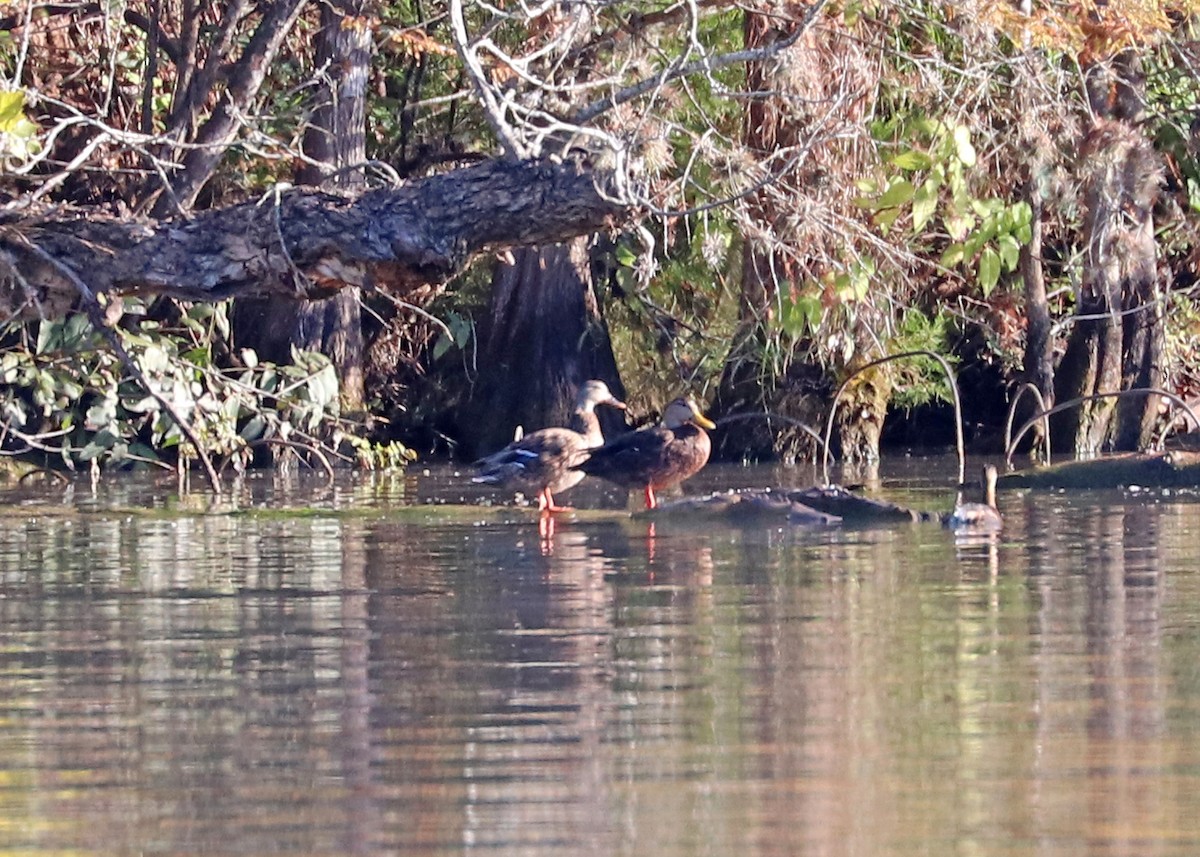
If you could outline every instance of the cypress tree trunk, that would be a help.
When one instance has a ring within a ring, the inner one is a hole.
[[[1021,248],[1019,267],[1024,286],[1027,323],[1026,344],[1023,363],[1025,379],[1036,387],[1049,407],[1053,406],[1054,382],[1052,320],[1048,303],[1042,260],[1042,198],[1032,177],[1026,186],[1025,197],[1032,210],[1030,242]]]
[[[479,374],[472,399],[465,408],[459,436],[468,455],[475,456],[500,448],[512,440],[515,428],[520,425],[526,433],[543,427],[568,424],[578,386],[592,377],[606,382],[618,399],[624,397],[607,329],[592,284],[589,256],[590,239],[582,238],[567,244],[522,248],[514,253],[514,262],[498,262],[494,272],[488,316],[480,328]],[[611,436],[625,428],[622,415],[610,409],[598,408],[604,435]]]
[[[372,33],[365,11],[366,0],[340,0],[321,4],[321,24],[316,43],[316,62],[325,68],[320,96],[303,139],[303,151],[312,162],[303,167],[298,177],[303,184],[332,186],[352,190],[361,187],[364,180],[362,166],[365,161],[365,101]],[[329,299],[299,303],[276,298],[239,302],[234,314],[235,327],[244,343],[255,347],[263,358],[277,362],[289,362],[292,347],[324,353],[331,358],[339,377],[342,412],[361,412],[364,408],[364,353],[359,288],[347,287]]]
[[[1058,373],[1056,397],[1059,402],[1092,394],[1114,392],[1138,386],[1160,386],[1163,381],[1162,355],[1166,343],[1157,283],[1152,211],[1159,187],[1159,165],[1153,148],[1140,129],[1142,80],[1136,55],[1126,51],[1107,64],[1098,64],[1088,71],[1089,95],[1097,120],[1082,144],[1080,162],[1087,213],[1084,225],[1084,266],[1076,320]],[[1139,399],[1104,399],[1086,404],[1058,419],[1056,435],[1071,438],[1072,449],[1078,454],[1094,454],[1108,447],[1125,450],[1144,448],[1150,441],[1157,404],[1152,396]]]
[[[767,376],[772,367],[764,365],[779,281],[793,274],[788,258],[747,239],[743,244],[738,329],[718,387],[713,412],[717,414],[760,413],[773,410],[774,381]],[[747,149],[758,152],[771,152],[780,145],[794,142],[780,104],[771,99],[751,99],[745,117],[744,137]],[[721,434],[721,449],[745,453],[768,454],[775,452],[772,427],[764,420],[731,422]],[[759,48],[769,39],[777,37],[776,22],[771,16],[747,11],[744,20],[744,38],[747,49]],[[752,91],[771,91],[778,83],[771,80],[770,64],[752,63],[747,66],[747,87]],[[756,219],[771,224],[778,216],[767,193],[753,196],[751,208]]]

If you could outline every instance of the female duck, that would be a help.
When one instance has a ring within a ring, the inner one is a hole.
[[[600,477],[627,488],[643,490],[647,509],[657,508],[655,491],[674,486],[698,472],[707,463],[711,450],[711,443],[705,429],[715,429],[714,423],[704,416],[693,399],[677,398],[666,407],[661,425],[627,434],[589,452],[578,466],[582,472]]]
[[[472,482],[502,485],[511,490],[537,495],[539,511],[546,512],[562,511],[566,509],[555,504],[553,494],[567,490],[583,479],[584,473],[574,468],[591,448],[602,446],[604,440],[594,408],[601,404],[624,410],[626,405],[614,397],[603,381],[589,380],[579,388],[571,428],[553,427],[538,430],[519,438],[500,450],[475,462],[479,472]]]
[[[946,527],[960,532],[993,533],[1001,531],[1003,524],[1002,516],[996,506],[996,487],[999,473],[994,465],[989,464],[984,466],[982,471],[985,496],[984,502],[959,503],[946,520]]]

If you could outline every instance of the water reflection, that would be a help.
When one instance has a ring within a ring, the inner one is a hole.
[[[139,481],[9,494],[0,539],[0,853],[39,853],[576,854],[1196,854],[1200,586],[1195,499],[1174,496],[1025,493],[1000,496],[1007,527],[1002,537],[963,541],[932,525],[810,531],[783,526],[637,520],[620,514],[565,516],[545,535],[528,509],[451,510],[434,504],[463,490],[456,480],[419,474],[335,482],[254,477],[223,500],[173,494],[173,484]],[[928,508],[952,502],[948,482],[887,482],[883,490]],[[778,481],[778,472],[739,470],[746,484]]]

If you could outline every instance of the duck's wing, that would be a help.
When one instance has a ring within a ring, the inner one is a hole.
[[[661,426],[642,430],[624,435],[600,447],[586,451],[577,467],[585,473],[627,485],[644,485],[650,478],[669,458],[674,435],[672,431]]]
[[[479,472],[472,481],[488,483],[498,483],[514,481],[530,482],[549,481],[560,471],[568,468],[583,445],[582,437],[572,430],[563,428],[548,428],[533,432],[474,463]]]

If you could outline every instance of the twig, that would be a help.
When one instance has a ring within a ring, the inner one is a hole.
[[[1032,383],[1026,382],[1019,387],[1010,405],[1005,424],[1005,438],[1004,447],[1006,455],[1005,466],[1012,470],[1012,462],[1011,458],[1014,446],[1011,440],[1014,420],[1017,406],[1025,393],[1029,392],[1033,395],[1043,416],[1044,464],[1050,464],[1052,450],[1049,417],[1046,413],[1047,409],[1046,403],[1040,389]]]

